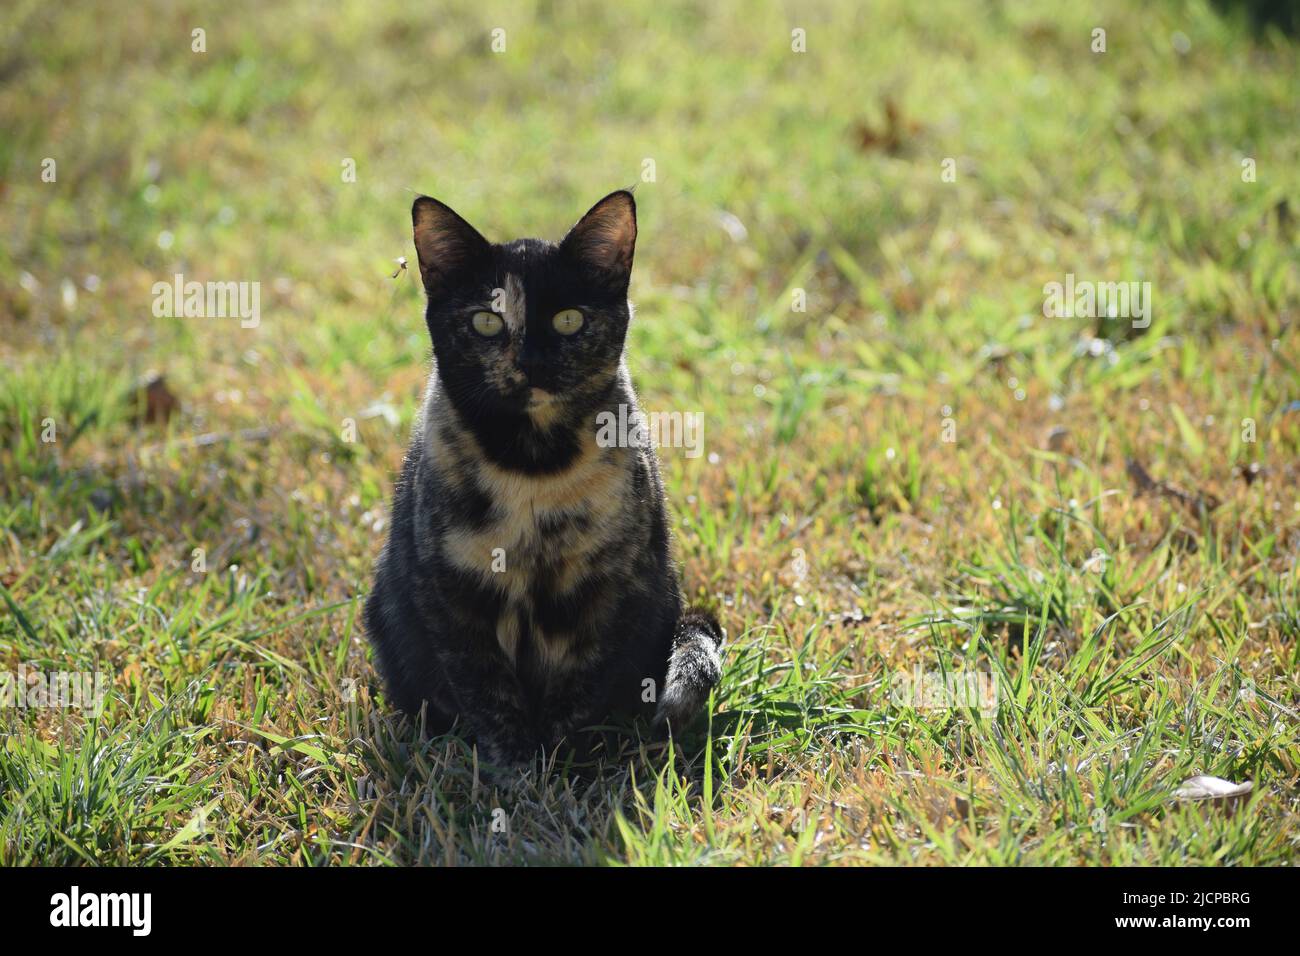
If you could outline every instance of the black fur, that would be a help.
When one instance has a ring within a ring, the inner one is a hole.
[[[458,727],[497,765],[517,764],[564,741],[581,749],[580,728],[636,713],[678,726],[698,713],[720,673],[721,628],[704,611],[684,611],[673,563],[663,490],[653,449],[597,446],[597,414],[637,405],[622,355],[631,312],[627,296],[636,235],[635,206],[630,192],[615,192],[593,207],[559,244],[529,239],[493,246],[444,204],[422,196],[412,210],[435,362],[425,406],[395,491],[390,533],[365,610],[366,625],[392,704],[413,715],[424,709],[431,733]],[[552,322],[558,312],[579,309],[584,319],[577,334],[561,335]],[[489,338],[474,329],[480,311],[500,317],[500,331]]]

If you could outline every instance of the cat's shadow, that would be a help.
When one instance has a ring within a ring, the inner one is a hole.
[[[662,790],[693,803],[705,799],[709,762],[713,764],[712,800],[723,800],[730,754],[749,751],[748,744],[796,733],[807,716],[795,705],[718,711],[666,737],[642,719],[592,728],[593,744],[584,755],[556,749],[525,767],[489,767],[478,750],[453,730],[429,736],[417,721],[376,710],[370,713],[368,733],[357,737],[366,784],[359,788],[367,799],[358,809],[371,821],[354,842],[368,843],[384,832],[375,850],[394,862],[438,863],[452,861],[480,864],[548,862],[593,862],[615,852],[617,828],[635,823],[661,804]]]
[[[422,720],[405,716],[382,719],[368,739],[376,767],[395,792],[410,784],[412,771],[417,774],[427,764],[426,784],[470,782],[476,785],[514,789],[527,784],[543,787],[566,782],[589,785],[622,783],[630,771],[661,771],[668,759],[687,771],[702,760],[709,739],[740,726],[742,715],[732,713],[710,723],[702,717],[681,730],[671,732],[640,718],[584,728],[577,744],[562,743],[523,765],[493,766],[484,761],[478,749],[455,728],[427,728]]]

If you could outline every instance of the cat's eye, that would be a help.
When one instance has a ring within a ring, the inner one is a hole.
[[[479,311],[472,316],[472,326],[477,333],[488,338],[494,337],[500,333],[504,324],[502,318],[496,313],[485,311]]]
[[[573,335],[581,329],[584,323],[583,313],[576,309],[566,309],[556,314],[552,320],[553,327],[560,334],[566,336]]]

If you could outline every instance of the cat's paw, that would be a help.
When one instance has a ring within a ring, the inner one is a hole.
[[[475,745],[480,774],[484,779],[496,784],[524,779],[536,771],[544,755],[542,747],[531,739],[522,736],[509,738],[493,737],[477,741]]]
[[[480,764],[479,771],[479,778],[490,787],[507,794],[518,792],[526,788],[529,782],[528,775],[528,769],[525,765],[501,764]]]

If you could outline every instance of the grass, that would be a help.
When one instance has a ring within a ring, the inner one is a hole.
[[[0,708],[0,863],[173,864],[1293,864],[1299,841],[1297,706],[1300,623],[1300,406],[1295,205],[1300,186],[1300,57],[1292,41],[1202,2],[1087,5],[816,3],[801,9],[733,3],[481,4],[430,10],[406,3],[136,4],[99,10],[17,0],[0,12],[0,229],[0,670],[104,672],[110,688],[102,710]],[[386,707],[357,617],[428,362],[417,282],[393,260],[408,255],[412,189],[445,199],[493,238],[558,234],[605,191],[637,181],[641,221],[629,360],[646,408],[703,412],[706,455],[663,454],[686,592],[717,607],[732,642],[711,722],[667,749],[642,743],[595,779],[537,775],[510,789],[491,786],[462,742],[419,737]],[[151,286],[180,272],[188,279],[261,282],[262,322],[153,317]],[[1152,282],[1153,323],[1042,317],[1043,286],[1065,278]],[[994,708],[934,707],[897,691],[909,674],[979,674],[997,693]],[[1178,803],[1172,791],[1198,772],[1255,784],[1240,813]],[[167,422],[142,423],[134,382],[156,369],[181,405]],[[807,30],[807,53],[791,52],[793,28]],[[1096,26],[1107,29],[1107,52],[1090,51]]]

